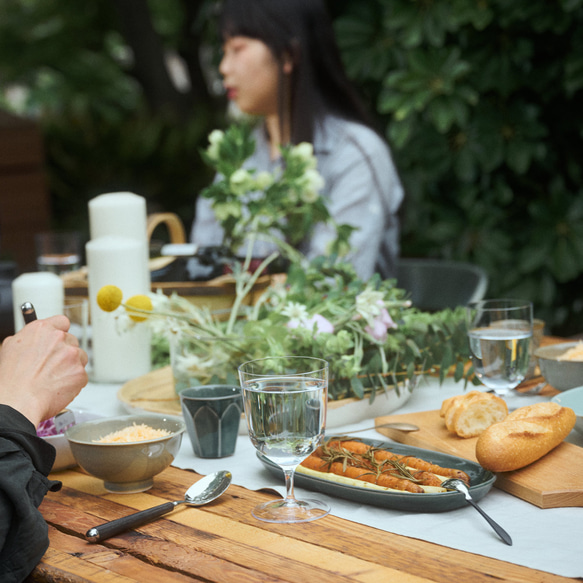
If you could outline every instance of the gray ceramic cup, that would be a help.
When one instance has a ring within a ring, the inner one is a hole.
[[[243,407],[240,387],[229,385],[209,385],[198,387],[193,387],[182,390],[179,394],[184,419],[195,456],[203,458],[221,458],[234,454]]]

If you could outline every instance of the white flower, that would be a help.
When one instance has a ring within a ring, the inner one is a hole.
[[[309,168],[315,167],[316,160],[313,154],[313,145],[307,142],[303,142],[293,147],[290,152],[293,157],[303,160],[308,163]]]
[[[384,296],[383,292],[378,291],[368,288],[367,287],[364,291],[357,295],[355,299],[356,305],[356,312],[370,324],[376,317],[380,315],[381,310],[384,306]]]
[[[265,190],[272,186],[274,182],[274,178],[272,174],[266,171],[263,171],[258,173],[255,179],[256,188],[260,190]]]
[[[203,376],[215,368],[219,365],[223,364],[220,358],[217,358],[212,354],[201,357],[193,352],[188,352],[188,353],[174,356],[173,369],[175,374],[191,377],[199,377]]]
[[[307,189],[302,191],[302,202],[309,204],[312,204],[318,200],[319,194],[317,191],[311,189]]]
[[[223,221],[227,219],[232,216],[235,217],[240,217],[242,214],[242,208],[240,203],[234,201],[226,203],[219,203],[215,204],[214,208],[215,216],[219,221]]]
[[[308,312],[306,306],[302,304],[295,302],[289,302],[284,308],[281,313],[292,320],[301,321],[308,319]]]
[[[251,175],[248,171],[243,168],[239,168],[232,174],[230,178],[229,183],[231,189],[234,194],[239,196],[244,194],[250,191],[254,187],[254,183],[253,179]]]
[[[303,188],[309,191],[313,191],[317,193],[319,191],[324,187],[325,183],[323,178],[318,171],[314,168],[306,170],[303,177],[299,181]]]
[[[224,138],[224,132],[220,130],[213,130],[210,134],[208,138],[210,146],[207,149],[207,155],[213,160],[218,160],[219,156],[220,145]]]
[[[290,302],[284,307],[281,314],[290,318],[286,326],[288,329],[302,328],[313,331],[315,336],[322,332],[334,333],[334,325],[326,318],[319,314],[309,316],[306,306],[302,304],[294,302]]]

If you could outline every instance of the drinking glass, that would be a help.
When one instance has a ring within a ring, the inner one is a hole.
[[[529,347],[532,340],[533,328],[533,313],[531,301],[510,299],[491,299],[469,304],[466,309],[469,342],[471,358],[477,376],[485,386],[493,390],[496,395],[503,397],[507,395],[524,380],[529,367],[530,355]]]
[[[35,236],[35,240],[37,253],[37,267],[38,271],[48,271],[60,275],[80,269],[81,265],[81,253],[82,245],[80,232],[46,232],[44,233],[39,233]]]
[[[295,468],[317,448],[323,440],[327,403],[328,363],[320,358],[285,356],[259,359],[243,363],[238,369],[243,395],[244,407],[250,438],[255,448],[266,458],[279,466],[284,471],[286,490],[285,498],[260,505],[253,509],[252,515],[265,522],[284,523],[308,522],[326,516],[331,509],[324,503],[314,499],[300,500],[295,499],[293,483]]]

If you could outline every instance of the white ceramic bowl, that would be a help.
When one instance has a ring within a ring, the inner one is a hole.
[[[556,389],[560,391],[566,391],[583,385],[583,361],[558,360],[558,357],[565,353],[569,349],[579,344],[579,342],[567,342],[540,347],[534,352],[534,356],[537,358],[541,373],[549,384]]]
[[[105,488],[112,492],[134,493],[143,491],[152,487],[154,477],[171,464],[179,450],[186,426],[182,420],[154,414],[142,414],[100,419],[78,424],[68,429],[65,433],[73,454],[80,467],[92,475],[103,480]],[[133,425],[144,424],[154,429],[163,429],[169,432],[167,436],[142,441],[123,443],[99,443],[95,441],[109,434]]]
[[[563,406],[573,409],[577,416],[575,428],[579,433],[583,434],[583,385],[575,388],[571,389],[553,397],[551,400]]]
[[[43,439],[56,448],[56,457],[51,471],[53,472],[75,467],[77,463],[73,455],[68,441],[63,433],[50,436],[44,436]],[[85,410],[71,408],[75,419],[75,423],[80,423],[91,420],[96,419],[102,416]]]

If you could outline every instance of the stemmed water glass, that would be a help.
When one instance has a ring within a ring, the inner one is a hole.
[[[482,383],[500,397],[505,397],[524,380],[529,367],[530,355],[529,347],[532,340],[533,320],[532,303],[524,300],[508,299],[491,299],[469,304],[466,309],[470,353],[476,374]]]
[[[286,490],[285,498],[262,504],[253,509],[252,514],[260,520],[277,523],[291,523],[312,521],[328,514],[330,510],[327,504],[314,499],[302,500],[295,499],[293,483],[295,468],[317,448],[323,440],[326,415],[328,375],[328,363],[322,359],[307,357],[284,356],[249,361],[239,366],[238,370],[242,389],[245,412],[250,438],[255,448],[266,458],[279,466],[284,471]]]

